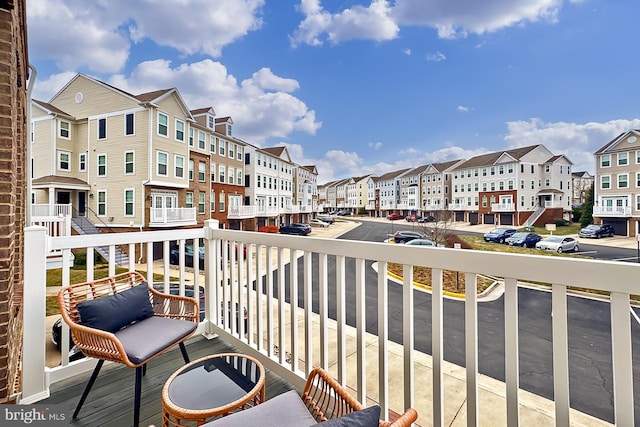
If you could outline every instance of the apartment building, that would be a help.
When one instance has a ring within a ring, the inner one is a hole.
[[[439,217],[438,213],[447,209],[451,203],[451,178],[453,169],[466,160],[460,159],[450,161],[430,164],[421,172],[420,179],[420,190],[421,212],[422,216],[428,216]]]
[[[299,221],[306,222],[312,218],[314,212],[318,212],[318,188],[317,181],[318,171],[315,165],[309,165],[305,166],[294,166],[294,186],[296,190],[294,195],[294,199],[299,209],[300,214]]]
[[[427,169],[428,165],[422,165],[409,170],[400,177],[400,200],[397,208],[403,211],[404,215],[410,212],[417,213],[420,208],[420,178],[423,172]]]
[[[634,236],[640,233],[640,130],[630,130],[617,136],[594,153],[596,164],[594,195],[593,217],[595,223],[611,224],[614,228],[617,235],[628,236]]]
[[[248,144],[245,151],[245,199],[244,203],[245,217],[250,220],[245,229],[254,230],[267,225],[287,224],[299,221],[300,208],[294,201],[294,170],[296,166],[291,160],[288,151],[284,146],[261,148]]]
[[[402,213],[397,211],[400,209],[401,198],[400,200],[400,186],[401,188],[400,178],[411,169],[409,168],[402,169],[386,173],[375,179],[377,193],[377,201],[376,203],[379,207],[378,216],[386,216],[391,213]]]
[[[555,155],[542,145],[534,145],[515,149],[490,153],[474,157],[459,164],[452,170],[452,197],[448,208],[454,212],[455,220],[498,225],[529,225],[535,223],[548,223],[560,218],[568,219],[571,208],[572,193],[571,162],[563,155]]]
[[[572,172],[572,187],[573,191],[572,200],[572,206],[580,206],[585,203],[587,195],[594,183],[594,176],[584,170],[579,172]]]

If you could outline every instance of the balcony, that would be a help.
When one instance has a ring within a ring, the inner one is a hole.
[[[514,212],[515,210],[515,204],[513,203],[491,203],[491,208],[493,212]]]
[[[466,211],[468,208],[467,204],[465,203],[450,203],[448,206],[448,210],[462,211]]]
[[[72,210],[72,204],[33,204],[31,210],[31,217],[50,217],[71,216]]]
[[[228,219],[236,219],[255,218],[257,215],[257,206],[249,205],[251,206],[230,206],[228,212]]]
[[[148,261],[137,266],[132,255],[128,268],[162,275],[165,284],[174,279],[182,284],[196,277],[207,295],[204,319],[197,328],[200,335],[188,344],[198,356],[230,347],[259,359],[279,381],[299,390],[312,366],[322,366],[351,388],[358,402],[375,401],[385,414],[415,407],[419,413],[418,425],[451,425],[455,417],[466,413],[467,425],[481,425],[491,414],[502,413],[501,425],[518,425],[532,413],[526,406],[530,394],[522,387],[532,379],[520,369],[521,360],[552,360],[553,401],[544,413],[558,425],[568,425],[584,416],[570,408],[570,384],[589,374],[612,386],[611,395],[597,402],[611,404],[617,425],[634,425],[634,365],[629,296],[637,291],[638,264],[575,258],[502,253],[312,238],[218,229],[212,219],[203,228],[48,238],[44,227],[28,227],[25,233],[25,253],[29,255],[29,268],[25,270],[24,338],[22,403],[33,403],[49,397],[47,403],[65,402],[74,405],[95,360],[69,361],[65,351],[60,366],[45,367],[45,267],[47,250],[87,250],[87,280],[92,279],[94,246],[127,246],[132,254],[140,248]],[[504,348],[495,350],[496,356],[489,363],[504,363],[504,381],[491,380],[499,385],[501,397],[486,400],[485,376],[478,374],[482,361],[478,355],[486,332],[475,291],[460,300],[460,322],[445,325],[444,307],[452,307],[442,292],[443,273],[448,270],[459,272],[473,290],[480,276],[496,277],[504,286],[504,304],[499,304],[500,317],[490,321],[504,328]],[[569,347],[569,332],[579,325],[569,307],[567,287],[576,286],[611,293],[609,307],[602,320],[611,323],[611,336],[597,337],[597,343],[606,349],[603,359],[612,361],[609,376]],[[81,414],[91,426],[95,417],[107,426],[128,423],[122,412],[132,405],[117,392],[131,387],[131,370],[118,374],[114,365],[105,376],[115,381],[96,394],[99,404],[86,406]],[[160,425],[159,397],[161,383],[179,366],[180,354],[171,351],[151,367],[143,389],[147,424]],[[519,284],[551,283],[548,305],[533,310],[543,328],[553,332],[551,341],[543,340],[529,330],[530,325],[518,322],[524,308]],[[204,241],[205,271],[186,272],[184,258],[175,270],[169,266],[169,241]],[[454,366],[444,360],[445,343],[454,331],[464,337],[464,366]],[[431,267],[433,280],[431,294],[413,287],[412,266]],[[247,308],[248,324],[231,322],[218,308],[241,303]],[[386,265],[391,262],[404,265],[402,286],[387,284]],[[540,344],[534,355],[521,352],[520,339],[538,339]],[[428,335],[431,356],[416,350],[417,339]],[[156,241],[162,249],[162,258],[152,262]],[[233,242],[246,247],[246,252],[220,249],[234,247]],[[63,268],[63,285],[69,284],[68,263]],[[366,308],[374,304],[377,315],[366,314]],[[420,308],[428,310],[428,317],[416,316]],[[335,313],[330,314],[329,301],[336,301]],[[68,347],[67,334],[63,330],[63,349]],[[110,275],[115,273],[115,264],[109,264]],[[299,301],[294,310],[288,302]]]
[[[256,216],[261,217],[275,217],[279,215],[279,211],[277,207],[269,206],[256,206]]]
[[[593,206],[593,216],[604,217],[632,217],[632,212],[631,207],[627,206]]]
[[[295,214],[300,212],[300,206],[296,205],[288,205],[283,208],[282,213],[289,214]]]
[[[192,208],[150,208],[150,214],[149,227],[171,227],[187,225],[196,225],[196,207]]]

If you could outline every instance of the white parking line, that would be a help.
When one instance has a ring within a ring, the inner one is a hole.
[[[591,254],[599,252],[597,251],[593,250],[595,251],[585,251],[575,252],[575,254],[581,254],[579,255],[587,254]]]
[[[614,261],[623,261],[632,260],[636,260],[638,259],[637,255],[636,257],[631,257],[623,258],[611,259]]]

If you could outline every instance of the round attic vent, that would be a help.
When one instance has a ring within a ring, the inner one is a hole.
[[[84,96],[82,92],[77,92],[75,96],[75,102],[79,104],[80,103],[82,103]]]
[[[627,142],[631,143],[635,143],[637,141],[637,137],[633,136],[630,136],[627,140]]]

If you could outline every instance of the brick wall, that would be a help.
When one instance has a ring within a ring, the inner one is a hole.
[[[25,1],[0,1],[0,402],[10,402],[14,394],[20,391],[20,372],[22,325],[22,314],[23,248],[25,219],[26,175],[25,153],[26,147],[26,84],[28,72]]]

